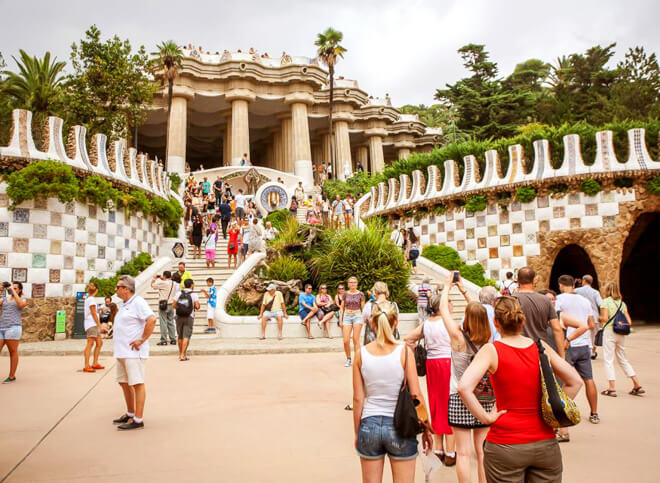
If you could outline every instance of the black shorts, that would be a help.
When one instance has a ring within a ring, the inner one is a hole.
[[[591,360],[591,348],[586,344],[585,346],[569,347],[568,352],[569,357],[567,357],[567,361],[574,367],[583,380],[592,380],[593,376]]]

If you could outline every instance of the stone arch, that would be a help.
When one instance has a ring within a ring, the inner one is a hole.
[[[557,280],[562,275],[571,275],[576,278],[578,278],[588,274],[594,277],[594,288],[598,289],[599,285],[598,278],[595,267],[585,249],[579,245],[575,244],[568,244],[559,251],[554,259],[550,275],[549,287],[558,293],[559,289]]]
[[[637,217],[634,224],[629,231],[622,250],[619,281],[622,294],[635,320],[654,321],[660,321],[660,316],[654,303],[657,290],[657,275],[660,271],[660,258],[657,251],[657,242],[660,238],[660,212],[646,212]]]

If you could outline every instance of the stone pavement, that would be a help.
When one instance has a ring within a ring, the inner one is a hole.
[[[343,356],[335,352],[315,353],[193,356],[189,362],[179,362],[174,355],[151,358],[147,371],[147,402],[144,431],[121,433],[109,422],[124,411],[120,390],[114,381],[112,358],[101,358],[107,369],[91,375],[80,372],[81,356],[41,356],[21,358],[16,384],[0,385],[0,403],[4,416],[0,431],[0,482],[16,466],[6,482],[79,481],[118,482],[220,481],[227,482],[360,482],[360,464],[353,447],[352,413],[342,410],[351,398],[351,371],[343,367]],[[619,370],[619,398],[599,398],[600,426],[584,422],[571,430],[571,442],[562,446],[565,470],[564,482],[658,482],[658,417],[660,377],[656,368],[660,349],[660,327],[643,327],[627,339],[629,357],[648,393],[643,397],[628,396],[629,385]],[[432,478],[434,483],[456,481],[453,468],[444,468]],[[304,348],[308,341],[269,341],[261,344],[281,350],[285,343]],[[598,389],[605,387],[601,357],[594,366]],[[584,416],[589,414],[583,390],[577,399]],[[1,357],[0,373],[7,371],[8,357]],[[420,460],[415,482],[424,481]],[[247,347],[260,341],[241,341]],[[391,481],[387,468],[385,481]]]

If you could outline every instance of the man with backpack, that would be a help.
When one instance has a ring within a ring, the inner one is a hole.
[[[176,320],[179,354],[179,361],[187,361],[187,350],[192,333],[194,324],[195,310],[199,310],[200,306],[197,294],[193,292],[194,286],[193,280],[191,278],[184,280],[184,288],[173,303],[176,314]]]
[[[505,295],[512,296],[518,289],[518,285],[513,278],[513,272],[506,272],[506,280],[502,281],[502,286],[500,291],[501,295]]]

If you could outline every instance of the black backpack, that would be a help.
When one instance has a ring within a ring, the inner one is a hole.
[[[186,291],[182,291],[177,301],[176,315],[180,317],[189,317],[192,313],[194,308],[193,305],[193,300],[190,292]]]

